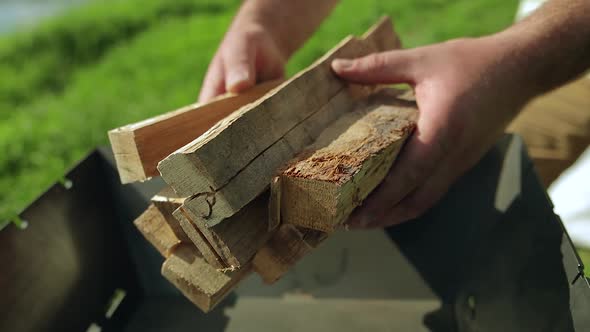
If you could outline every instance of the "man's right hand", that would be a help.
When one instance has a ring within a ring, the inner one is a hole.
[[[251,21],[236,20],[232,25],[224,38],[211,63],[205,77],[199,99],[200,102],[205,102],[225,92],[240,92],[253,86],[258,82],[281,78],[284,76],[284,69],[286,61],[286,56],[270,34],[268,29],[259,23]]]

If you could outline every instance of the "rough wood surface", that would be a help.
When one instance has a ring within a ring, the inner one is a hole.
[[[328,237],[326,233],[297,227],[289,224],[284,224],[279,227],[264,247],[260,249],[252,261],[253,269],[262,279],[265,283],[271,284],[277,281],[295,265],[296,263]]]
[[[297,75],[266,96],[232,114],[203,135],[162,161],[158,167],[165,181],[181,194],[194,197],[184,203],[186,208],[196,215],[205,217],[207,226],[212,226],[233,215],[261,193],[266,190],[275,170],[316,139],[323,128],[351,109],[355,99],[364,96],[370,89],[356,89],[352,92],[350,87],[335,77],[330,68],[330,61],[336,57],[350,58],[385,50],[379,47],[394,48],[400,46],[389,19],[384,19],[362,39],[349,37],[310,67]]]
[[[179,197],[174,191],[171,187],[167,186],[151,199],[152,204],[159,210],[174,233],[178,238],[182,242],[187,243],[191,242],[189,238],[180,225],[179,221],[173,217],[173,212],[184,203],[185,198]]]
[[[239,270],[222,272],[212,267],[201,258],[197,250],[191,245],[185,245],[183,244],[175,248],[162,266],[162,275],[178,288],[183,294],[204,312],[208,312],[216,306],[224,297],[230,293],[237,284],[251,272],[250,266],[245,266]]]
[[[307,146],[312,144],[326,126],[335,121],[344,113],[351,111],[355,101],[347,89],[339,93],[326,104],[321,111],[314,114],[284,136],[255,159],[224,186],[216,190],[201,193],[186,200],[184,205],[186,209],[203,218],[207,226],[211,227],[229,218],[243,208],[255,197],[266,190],[272,177],[276,170]]]
[[[184,230],[191,229],[189,235],[197,247],[204,246],[199,238],[190,234],[193,232],[203,237],[207,245],[211,247],[216,255],[208,255],[204,257],[208,260],[214,262],[214,257],[219,258],[225,267],[234,268],[238,268],[248,264],[260,248],[264,245],[271,235],[271,233],[268,228],[268,194],[263,194],[250,203],[239,212],[223,222],[211,227],[206,226],[204,219],[195,215],[183,205],[174,215],[179,218]]]
[[[281,81],[272,81],[255,87],[241,94],[227,94],[206,104],[193,104],[172,112],[160,115],[137,123],[131,124],[109,131],[109,136],[122,183],[127,183],[146,180],[151,177],[158,176],[157,164],[168,155],[191,141],[206,131],[219,121],[242,106],[254,101],[278,85]]]
[[[583,77],[562,87],[537,98],[530,102],[510,125],[507,131],[512,132],[522,136],[527,146],[527,150],[534,162],[537,174],[547,188],[559,175],[573,164],[587,148],[590,140],[590,77]]]
[[[397,90],[386,89],[379,92],[364,102],[359,103],[356,110],[343,116],[325,130],[314,144],[278,173],[278,179],[273,180],[271,192],[275,195],[271,199],[271,210],[279,213],[280,223],[287,223],[331,233],[344,222],[355,207],[359,206],[374,188],[383,180],[393,163],[404,142],[414,129],[418,111],[414,100],[400,99]]]
[[[152,203],[145,212],[136,219],[134,223],[137,228],[142,234],[164,257],[168,257],[173,248],[181,243],[178,237],[174,233],[166,221],[164,216],[157,207],[156,208]]]
[[[186,216],[181,207],[173,212],[173,217],[177,220],[183,231],[190,240],[196,247],[202,255],[205,260],[214,267],[219,269],[228,268],[229,266],[219,255],[200,230],[191,220],[190,217]]]

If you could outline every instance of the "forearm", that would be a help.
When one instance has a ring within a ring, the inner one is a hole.
[[[513,75],[526,87],[532,96],[545,92],[561,85],[577,77],[590,68],[590,0],[551,0],[529,17],[491,38],[499,39],[499,44],[507,48],[506,58],[508,63],[507,69],[512,71]]]
[[[239,26],[240,23],[249,21],[258,23],[270,32],[286,58],[296,51],[311,35],[328,15],[338,2],[338,0],[245,0],[234,21],[234,26]]]

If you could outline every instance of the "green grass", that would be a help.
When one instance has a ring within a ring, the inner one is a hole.
[[[585,272],[586,276],[590,278],[590,250],[587,250],[582,249],[578,250],[581,259],[584,263],[585,267]]]
[[[52,93],[61,93],[75,72],[100,60],[110,49],[132,39],[146,30],[171,17],[187,17],[198,13],[202,15],[212,15],[225,12],[234,7],[237,1],[224,1],[206,2],[190,0],[163,1],[155,0],[137,1],[113,1],[85,6],[43,25],[31,32],[14,34],[0,42],[0,109],[12,109],[12,112],[0,112],[0,120],[11,114],[20,106],[39,98],[39,94]]]

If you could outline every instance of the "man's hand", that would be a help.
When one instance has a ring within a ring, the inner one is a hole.
[[[443,196],[451,185],[460,175],[473,166],[502,134],[505,128],[521,107],[532,95],[511,72],[512,65],[507,55],[501,53],[501,41],[496,36],[478,39],[462,39],[410,50],[392,51],[376,54],[353,60],[335,60],[332,66],[337,75],[350,82],[365,84],[381,84],[408,83],[413,86],[419,108],[419,117],[416,131],[406,144],[385,180],[353,214],[349,222],[354,227],[380,227],[394,225],[421,215]]]
[[[495,35],[476,39],[463,39],[410,50],[385,52],[350,61],[335,61],[332,65],[335,72],[344,79],[352,82],[370,84],[408,83],[413,86],[420,112],[416,131],[406,144],[387,177],[362,206],[356,210],[349,222],[354,226],[373,227],[394,225],[421,215],[443,196],[454,181],[477,162],[499,137],[524,104],[533,97],[574,79],[590,67],[590,2],[586,0],[551,0],[542,8],[525,20]]]
[[[205,102],[218,95],[228,92],[240,92],[260,82],[280,78],[284,75],[285,64],[288,59],[311,35],[336,4],[339,0],[299,0],[295,1],[273,0],[249,0],[244,2],[222,42],[212,61],[205,77],[200,95],[199,101]]]
[[[257,22],[249,21],[244,22],[236,21],[232,26],[224,38],[210,65],[204,80],[199,98],[200,102],[205,102],[218,95],[228,92],[239,92],[251,87],[258,82],[281,78],[283,77],[286,60],[285,54],[279,47],[269,32],[270,30]]]

